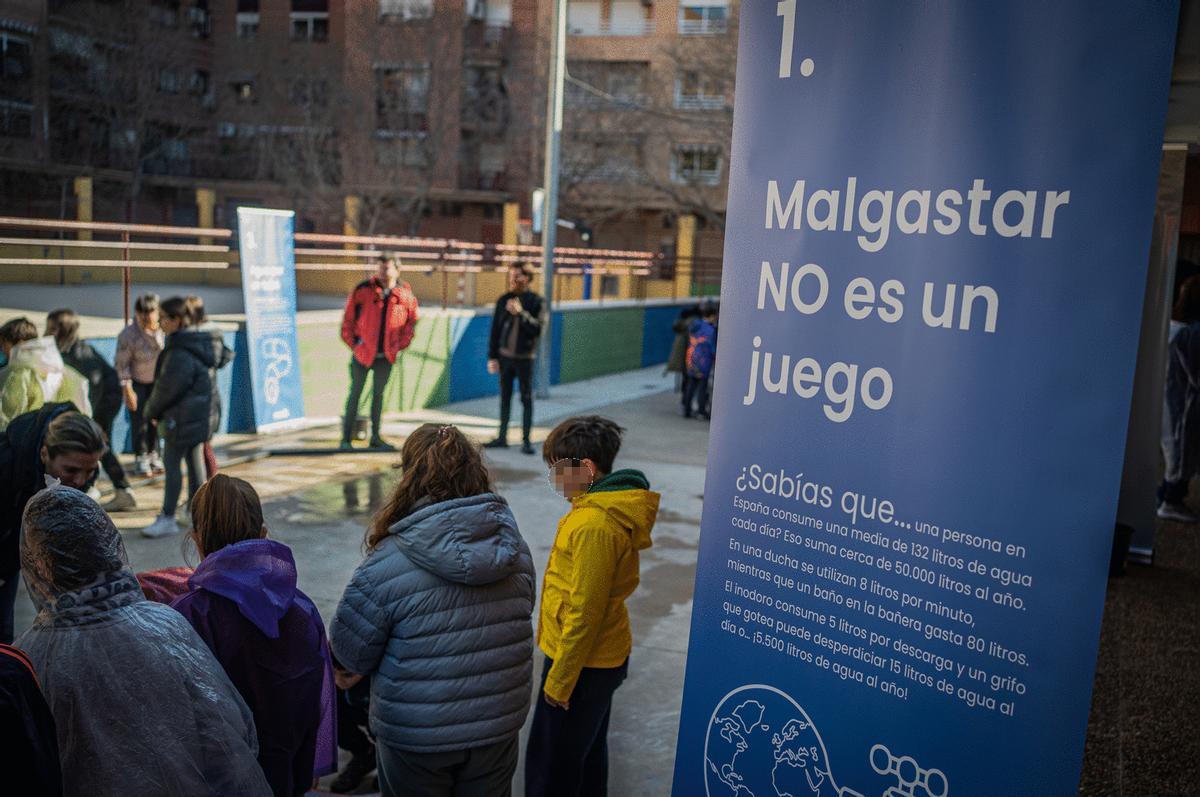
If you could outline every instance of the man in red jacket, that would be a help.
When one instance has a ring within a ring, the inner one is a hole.
[[[380,255],[376,261],[378,273],[356,286],[348,298],[341,330],[342,339],[352,350],[350,391],[345,409],[341,449],[350,449],[353,429],[357,419],[359,402],[368,372],[373,373],[373,387],[371,407],[372,436],[369,444],[371,448],[394,449],[381,436],[381,420],[384,390],[399,352],[410,346],[418,316],[418,303],[409,285],[399,280],[395,258]]]

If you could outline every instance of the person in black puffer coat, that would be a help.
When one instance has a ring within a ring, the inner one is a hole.
[[[203,482],[205,471],[203,448],[219,427],[221,409],[215,370],[229,364],[234,354],[224,344],[216,327],[197,328],[191,303],[185,297],[173,297],[160,304],[161,324],[168,337],[156,366],[154,388],[146,404],[145,415],[158,423],[158,430],[164,444],[165,485],[161,515],[141,532],[148,537],[164,536],[181,530],[174,517],[182,487],[182,464],[187,463],[189,487],[188,501]]]
[[[102,507],[109,512],[125,511],[137,507],[126,473],[118,458],[111,439],[113,423],[122,406],[122,388],[116,369],[95,350],[89,342],[79,336],[80,318],[72,309],[58,309],[48,314],[45,335],[53,337],[65,363],[85,377],[88,383],[88,398],[92,408],[92,417],[104,431],[109,444],[100,463],[112,482],[116,495]]]

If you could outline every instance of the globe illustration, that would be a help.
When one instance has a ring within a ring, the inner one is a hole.
[[[724,697],[712,715],[705,744],[705,779],[708,797],[837,797],[841,793],[831,773],[826,750],[818,731],[803,708],[783,691],[766,685],[748,685],[735,690]]]

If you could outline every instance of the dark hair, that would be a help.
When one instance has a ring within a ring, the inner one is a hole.
[[[44,442],[48,455],[52,458],[67,453],[103,453],[106,447],[106,440],[103,430],[94,420],[77,411],[68,411],[57,416],[47,425]]]
[[[509,265],[509,269],[519,269],[527,278],[532,279],[534,276],[534,271],[529,263],[522,261],[514,262]]]
[[[173,296],[162,302],[160,307],[160,311],[164,316],[181,321],[183,327],[188,327],[193,325],[193,317],[188,299],[184,297],[177,296]]]
[[[77,341],[80,324],[78,315],[71,309],[63,308],[52,311],[47,317],[46,334],[51,335],[55,338],[56,345],[60,352],[68,349]]]
[[[621,445],[622,434],[625,430],[613,421],[596,415],[569,418],[562,422],[550,432],[543,444],[543,459],[548,465],[563,459],[591,459],[603,475],[612,472],[614,461]]]
[[[719,312],[719,308],[714,304],[709,304],[702,307],[701,312],[701,317],[705,319],[714,318],[718,316]]]
[[[1181,285],[1178,296],[1172,310],[1172,320],[1184,323],[1192,323],[1200,320],[1200,275],[1194,275],[1187,278]]]
[[[145,293],[138,297],[135,302],[135,312],[141,314],[146,314],[151,312],[160,308],[160,301],[158,295],[154,293]]]
[[[18,317],[7,322],[0,327],[0,341],[15,345],[38,337],[36,326],[26,317]]]
[[[424,424],[410,434],[401,449],[402,475],[387,503],[376,513],[368,530],[365,543],[368,550],[374,550],[388,535],[390,526],[410,514],[418,501],[425,499],[435,503],[487,493],[492,489],[489,475],[478,448],[457,427]]]
[[[203,484],[191,499],[191,511],[193,527],[192,537],[201,556],[207,556],[231,544],[261,537],[264,524],[261,500],[252,485],[241,479],[218,473]]]

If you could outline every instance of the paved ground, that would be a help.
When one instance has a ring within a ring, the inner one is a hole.
[[[601,409],[630,430],[618,464],[644,469],[663,497],[654,545],[642,558],[642,584],[630,603],[635,643],[629,679],[616,695],[611,739],[613,796],[669,795],[690,613],[707,445],[707,424],[678,417],[676,399],[655,369],[647,370],[558,388],[553,401],[539,404],[539,422],[546,424],[566,414]],[[1127,577],[1110,581],[1080,795],[1200,795],[1200,530],[1167,523],[1160,531],[1157,564],[1152,568],[1131,566]],[[271,534],[295,549],[302,586],[328,619],[361,553],[363,531],[370,514],[394,483],[394,455],[357,453],[316,456],[275,456],[230,467],[227,471],[252,481],[264,497]],[[509,499],[541,573],[564,502],[550,489],[540,458],[525,456],[514,448],[487,454],[497,489]],[[135,491],[147,511],[118,516],[132,564],[139,570],[197,561],[179,538],[145,540],[135,530],[151,520],[160,489],[150,484]],[[493,398],[390,419],[388,430],[397,441],[413,425],[428,420],[457,423],[481,440],[492,434]],[[276,438],[229,437],[217,447],[221,457],[242,457],[263,449],[328,446],[336,442],[337,430],[315,429]],[[23,599],[18,607],[18,628],[32,620],[32,607]],[[537,441],[547,432],[545,424],[534,431]]]

